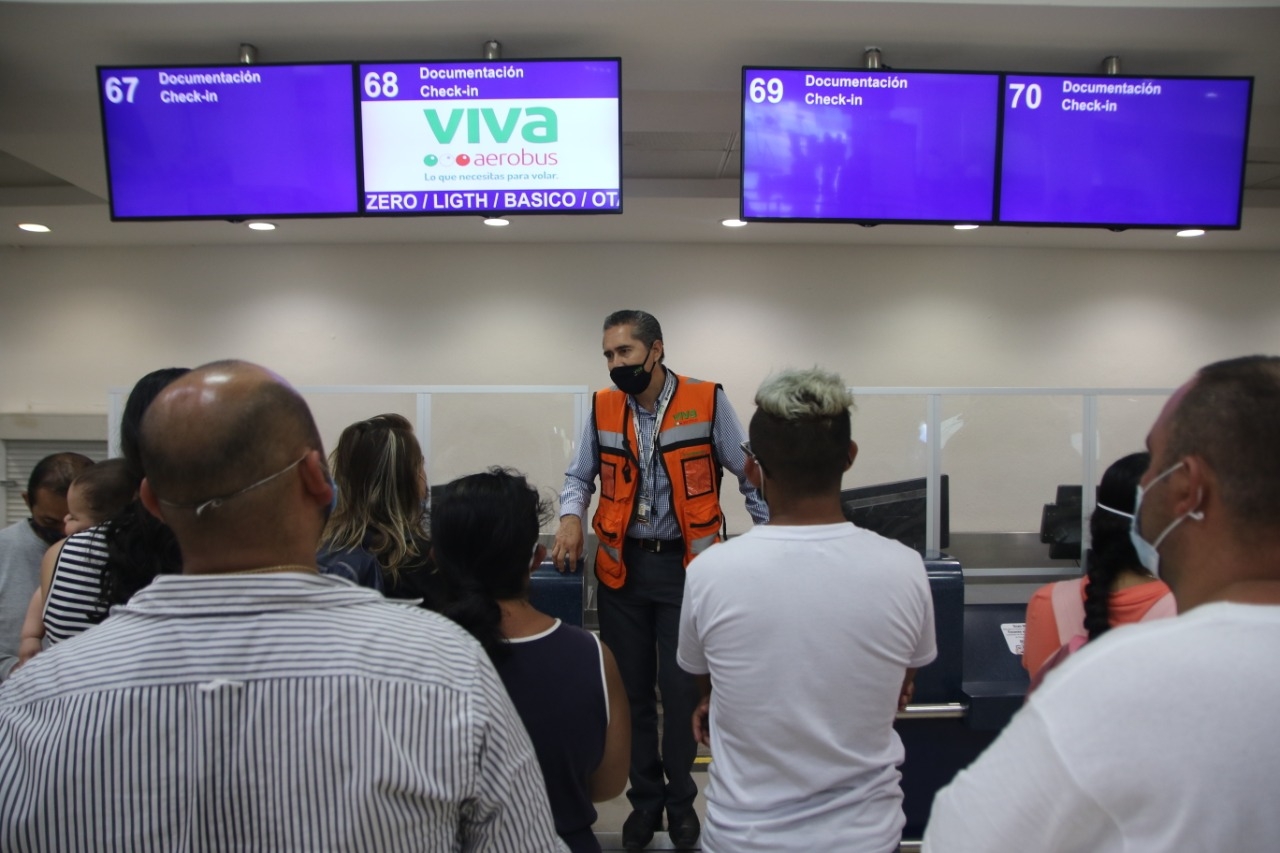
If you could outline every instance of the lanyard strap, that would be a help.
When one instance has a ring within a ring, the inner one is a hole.
[[[650,500],[646,502],[652,505],[653,489],[653,464],[658,445],[662,421],[666,410],[673,396],[675,384],[671,382],[669,389],[665,386],[655,409],[655,420],[652,441],[646,444],[641,438],[638,414],[635,418],[635,427],[637,446],[640,456],[641,482],[642,496],[647,495]],[[637,402],[636,409],[641,408]]]

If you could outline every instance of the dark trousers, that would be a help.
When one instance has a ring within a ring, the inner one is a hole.
[[[623,558],[627,574],[624,586],[616,591],[601,584],[598,590],[598,611],[601,639],[614,653],[629,700],[631,717],[631,752],[629,800],[634,808],[679,814],[692,809],[697,790],[691,771],[697,748],[691,730],[691,716],[699,698],[695,679],[677,666],[676,655],[685,573],[681,552],[651,553],[627,543],[624,547]],[[661,691],[663,710],[663,728],[659,753],[658,719],[655,680]]]

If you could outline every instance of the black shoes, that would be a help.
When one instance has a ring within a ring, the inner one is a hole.
[[[690,850],[696,847],[700,834],[700,823],[696,812],[691,809],[679,816],[669,815],[669,837],[674,847],[678,850]]]
[[[662,815],[660,811],[635,809],[622,825],[622,842],[624,850],[633,851],[643,850],[649,843],[657,831],[662,829]],[[692,809],[675,816],[669,816],[668,825],[669,837],[676,850],[695,850],[700,834],[700,823],[696,812]]]
[[[662,828],[662,819],[661,812],[635,809],[624,822],[622,830],[622,840],[623,848],[628,851],[644,849],[652,839],[656,831]]]

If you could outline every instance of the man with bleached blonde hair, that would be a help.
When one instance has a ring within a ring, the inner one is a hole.
[[[904,748],[892,726],[897,709],[909,699],[914,670],[936,657],[932,601],[922,560],[916,551],[846,522],[838,499],[843,476],[859,450],[851,438],[851,396],[837,375],[817,368],[778,373],[760,386],[746,444],[747,474],[769,505],[770,522],[705,552],[691,563],[685,588],[678,655],[679,665],[700,679],[704,696],[692,720],[695,737],[713,749],[703,850],[741,853],[820,850],[897,851],[904,819],[898,769]]]

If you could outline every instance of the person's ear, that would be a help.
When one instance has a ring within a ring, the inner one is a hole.
[[[655,340],[651,348],[651,353],[654,354],[654,360],[653,365],[655,366],[661,362],[664,354],[664,345],[662,339]]]
[[[159,500],[152,490],[148,479],[144,477],[139,486],[139,498],[146,510],[156,518],[163,522],[165,521],[161,513]]]
[[[333,498],[335,486],[332,484],[320,450],[313,449],[308,452],[299,466],[304,487],[308,494],[323,506],[328,506]]]
[[[752,455],[748,454],[745,458],[744,473],[749,483],[759,491],[762,487],[764,475],[763,471],[756,458]]]
[[[22,490],[21,495],[22,499],[28,510],[31,510],[32,504],[28,492]]]
[[[848,460],[844,470],[847,471],[852,467],[856,458],[858,451],[858,444],[852,440],[849,443]]]
[[[547,553],[546,545],[540,544],[536,546],[530,568],[530,575],[542,564],[546,557]]]
[[[1199,521],[1204,519],[1204,513],[1207,496],[1214,494],[1216,480],[1212,470],[1202,458],[1197,456],[1189,456],[1184,461],[1185,466],[1184,487],[1176,492],[1172,509],[1175,516],[1186,514],[1190,518]]]

